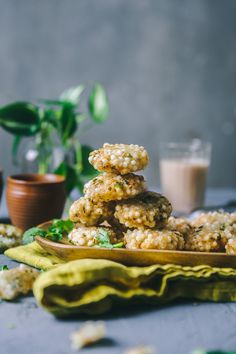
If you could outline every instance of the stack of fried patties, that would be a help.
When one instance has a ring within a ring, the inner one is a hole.
[[[94,151],[90,154],[89,161],[101,174],[96,177],[87,183],[84,188],[84,196],[74,202],[70,209],[70,218],[75,224],[75,228],[69,235],[69,239],[73,244],[83,246],[94,246],[98,243],[97,238],[98,231],[102,228],[108,233],[111,243],[116,243],[122,239],[126,248],[135,249],[139,248],[146,249],[183,249],[184,245],[184,239],[181,233],[175,231],[175,221],[168,218],[173,210],[171,205],[167,198],[157,193],[148,191],[145,182],[144,177],[133,173],[143,169],[148,165],[149,160],[148,155],[144,147],[136,145],[112,144],[105,143],[99,150]]]

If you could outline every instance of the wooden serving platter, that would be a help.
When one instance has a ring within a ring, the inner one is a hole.
[[[39,245],[49,253],[67,261],[86,258],[97,259],[106,259],[118,262],[126,265],[145,266],[156,264],[174,264],[187,266],[208,265],[218,267],[229,267],[236,268],[236,256],[228,255],[225,253],[178,251],[158,250],[143,250],[113,249],[90,247],[75,246],[69,243],[69,241],[65,238],[59,242],[54,242],[38,236],[35,239]],[[48,222],[39,226],[46,229],[51,223]]]

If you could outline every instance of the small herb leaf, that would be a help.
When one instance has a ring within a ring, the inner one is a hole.
[[[46,231],[40,228],[36,227],[33,227],[29,229],[23,234],[23,244],[27,244],[33,242],[35,237],[38,236],[45,237],[46,233]]]
[[[97,239],[98,243],[96,246],[99,247],[112,249],[113,248],[122,248],[124,246],[123,242],[117,243],[118,244],[113,244],[111,243],[109,235],[107,231],[103,228],[99,228],[99,232],[98,233],[95,237]]]
[[[69,220],[56,219],[52,222],[51,226],[49,226],[47,230],[44,230],[40,228],[36,227],[34,227],[26,231],[23,236],[23,243],[26,244],[32,242],[36,236],[40,236],[51,240],[57,242],[61,240],[64,234],[68,234],[73,228],[74,226],[73,222]]]
[[[0,271],[8,270],[8,266],[6,265],[0,265]]]

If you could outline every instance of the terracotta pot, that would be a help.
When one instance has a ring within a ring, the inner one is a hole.
[[[60,218],[62,214],[66,200],[65,183],[64,177],[52,174],[38,175],[40,174],[23,174],[19,175],[8,176],[7,185],[6,196],[8,209],[11,220],[14,225],[24,230],[37,225],[48,220],[55,218]]]

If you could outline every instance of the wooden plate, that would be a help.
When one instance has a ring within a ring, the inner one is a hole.
[[[64,260],[67,261],[86,258],[97,259],[106,259],[118,262],[127,265],[144,266],[156,264],[174,264],[190,266],[201,265],[208,265],[218,267],[229,267],[236,268],[236,256],[228,255],[225,253],[178,251],[158,250],[139,250],[117,249],[113,249],[77,246],[71,245],[65,237],[61,242],[54,242],[38,236],[35,239],[39,245],[43,248],[50,254],[55,255]],[[46,229],[51,224],[48,222],[39,226]]]

